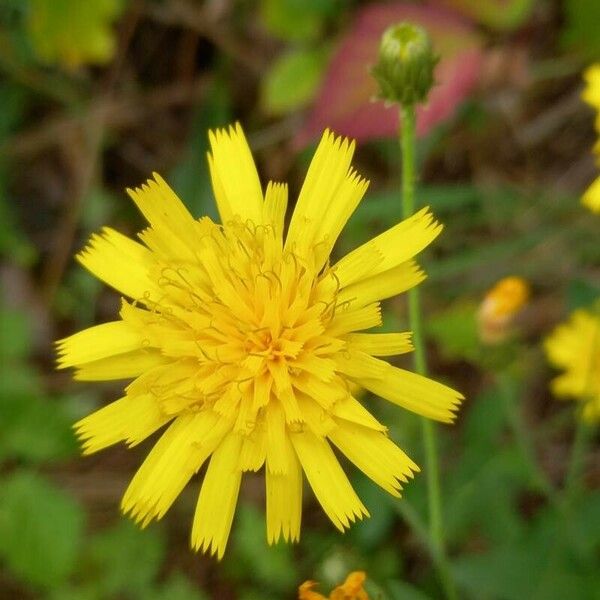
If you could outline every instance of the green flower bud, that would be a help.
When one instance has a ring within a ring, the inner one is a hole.
[[[422,27],[405,22],[388,27],[381,39],[378,62],[370,71],[379,84],[379,97],[385,101],[407,105],[413,105],[424,102],[434,82],[433,73],[438,57],[434,54],[428,34]]]

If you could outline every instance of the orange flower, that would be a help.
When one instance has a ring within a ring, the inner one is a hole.
[[[306,581],[299,587],[298,594],[299,600],[369,600],[369,597],[363,586],[366,579],[366,574],[362,571],[354,571],[348,575],[344,583],[338,586],[330,593],[329,597],[324,596],[318,592],[312,590],[319,584],[314,581]]]
[[[479,308],[478,315],[480,337],[485,343],[494,344],[505,341],[511,334],[514,320],[530,298],[530,287],[524,279],[516,276],[511,276],[502,279],[496,283],[492,289],[488,291]]]

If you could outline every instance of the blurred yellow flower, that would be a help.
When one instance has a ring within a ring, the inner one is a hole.
[[[512,326],[515,318],[529,300],[530,294],[529,284],[522,278],[515,276],[509,276],[498,281],[487,293],[478,310],[479,333],[482,340],[487,343],[498,343],[504,341],[512,332]]]
[[[369,600],[369,597],[363,586],[366,576],[365,572],[357,571],[349,574],[344,583],[334,589],[328,597],[314,591],[313,588],[319,584],[313,581],[308,581],[302,584],[298,590],[298,600]]]
[[[582,197],[582,203],[593,212],[600,213],[600,176],[598,176],[586,191]]]
[[[283,236],[288,187],[271,181],[263,194],[253,158],[240,126],[210,133],[209,167],[222,226],[205,217],[195,220],[159,175],[129,194],[149,223],[137,242],[107,227],[76,258],[92,273],[134,301],[123,300],[119,320],[92,327],[58,342],[60,368],[75,367],[77,380],[134,379],[120,399],[81,420],[75,427],[87,454],[124,440],[131,447],[169,424],[124,493],[121,509],[143,525],[162,517],[191,478],[210,457],[194,517],[191,541],[193,548],[222,556],[228,540],[243,472],[265,468],[267,541],[300,539],[303,472],[328,517],[340,531],[368,513],[349,482],[332,449],[332,444],[374,481],[394,496],[419,467],[389,439],[385,429],[349,391],[352,383],[422,416],[450,423],[463,396],[443,385],[378,359],[412,350],[409,333],[357,333],[381,325],[380,301],[410,289],[426,277],[412,258],[437,237],[441,228],[426,208],[366,243],[331,266],[328,259],[335,242],[368,186],[351,167],[354,143],[326,131],[312,160],[286,235]]]
[[[600,315],[584,310],[577,310],[571,316],[567,323],[559,325],[545,341],[544,346],[549,360],[554,366],[564,369],[564,373],[552,381],[552,390],[555,395],[561,397],[573,397],[583,402],[582,415],[585,420],[592,421],[600,421]]]
[[[584,78],[586,86],[582,95],[583,100],[596,109],[597,113],[595,121],[595,128],[600,137],[600,63],[596,63],[587,69],[584,74]],[[588,208],[593,212],[600,213],[600,175],[596,179],[587,190],[582,197],[582,204]],[[600,138],[593,149],[600,161]]]
[[[584,72],[584,79],[586,86],[582,94],[582,99],[587,103],[598,111],[598,114],[595,122],[598,133],[600,133],[600,63],[595,63]]]

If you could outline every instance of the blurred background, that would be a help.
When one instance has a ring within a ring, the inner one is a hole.
[[[347,469],[373,517],[340,536],[307,493],[301,543],[268,548],[265,540],[263,476],[246,476],[227,554],[221,563],[188,550],[188,535],[199,484],[196,478],[161,522],[141,531],[118,513],[119,498],[154,439],[130,451],[121,446],[81,459],[70,424],[119,395],[122,384],[74,384],[67,373],[54,371],[53,341],[90,325],[114,319],[120,299],[72,260],[92,232],[107,224],[133,236],[143,223],[123,191],[158,171],[169,181],[194,215],[216,216],[206,163],[207,129],[240,120],[246,130],[264,184],[269,179],[289,181],[291,199],[297,194],[318,137],[325,127],[359,139],[355,165],[372,185],[337,246],[340,255],[400,220],[397,111],[374,101],[375,89],[369,74],[384,27],[406,18],[426,26],[440,55],[437,85],[418,117],[419,203],[429,204],[447,227],[423,260],[429,278],[423,285],[431,373],[468,397],[454,427],[440,427],[445,527],[452,570],[462,598],[497,600],[600,599],[600,451],[592,430],[583,449],[577,486],[563,496],[576,423],[575,403],[556,401],[548,389],[555,372],[546,362],[541,341],[575,309],[591,305],[600,295],[600,217],[581,207],[580,197],[598,173],[591,150],[596,141],[593,110],[582,102],[583,70],[600,57],[600,3],[596,0],[449,0],[374,2],[347,0],[0,0],[0,354],[0,599],[281,600],[295,598],[301,581],[318,578],[327,590],[353,569],[366,569],[373,599],[423,600],[443,597],[422,532],[427,517],[424,475],[406,487],[405,500],[397,501]],[[531,288],[530,300],[510,322],[489,323],[480,303],[497,281],[508,275],[522,277]],[[404,449],[423,465],[419,420],[412,415],[363,396]],[[385,328],[407,328],[403,299],[385,304]]]

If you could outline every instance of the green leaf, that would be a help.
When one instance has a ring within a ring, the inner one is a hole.
[[[282,39],[290,41],[304,41],[313,39],[319,34],[327,17],[333,15],[340,0],[262,0],[260,10],[263,22],[269,32]]]
[[[59,489],[39,475],[28,471],[19,471],[0,482],[0,555],[10,570],[17,576],[36,586],[51,587],[64,583],[74,569],[82,547],[85,518],[83,509],[71,496]]]
[[[27,356],[30,350],[32,341],[31,327],[27,315],[24,311],[14,310],[8,309],[0,306],[0,363],[5,364],[8,362],[22,359]]]
[[[164,538],[160,531],[157,527],[142,530],[128,519],[122,518],[112,527],[97,534],[91,541],[91,555],[92,561],[101,576],[98,583],[106,597],[113,597],[122,593],[129,593],[142,594],[147,590],[155,579],[163,561],[165,552]]]
[[[71,418],[65,410],[62,399],[50,399],[39,396],[19,393],[9,394],[0,393],[0,460],[8,458],[38,463],[67,458],[77,453],[77,442],[72,430]]]
[[[109,61],[113,56],[116,46],[112,24],[121,12],[125,4],[120,0],[89,0],[82,2],[75,0],[30,0],[30,8],[27,26],[32,46],[35,52],[42,61],[62,65],[68,68],[74,68],[87,63],[101,64]]]
[[[320,83],[325,65],[327,53],[320,49],[297,49],[281,55],[273,64],[263,81],[262,96],[262,103],[265,110],[272,114],[279,115],[291,112],[304,106],[312,100]]]
[[[600,54],[600,37],[598,34],[598,23],[600,23],[600,2],[593,0],[566,0],[564,4],[565,18],[565,25],[562,34],[562,41],[565,46],[576,50],[585,56],[591,59],[597,58]]]

